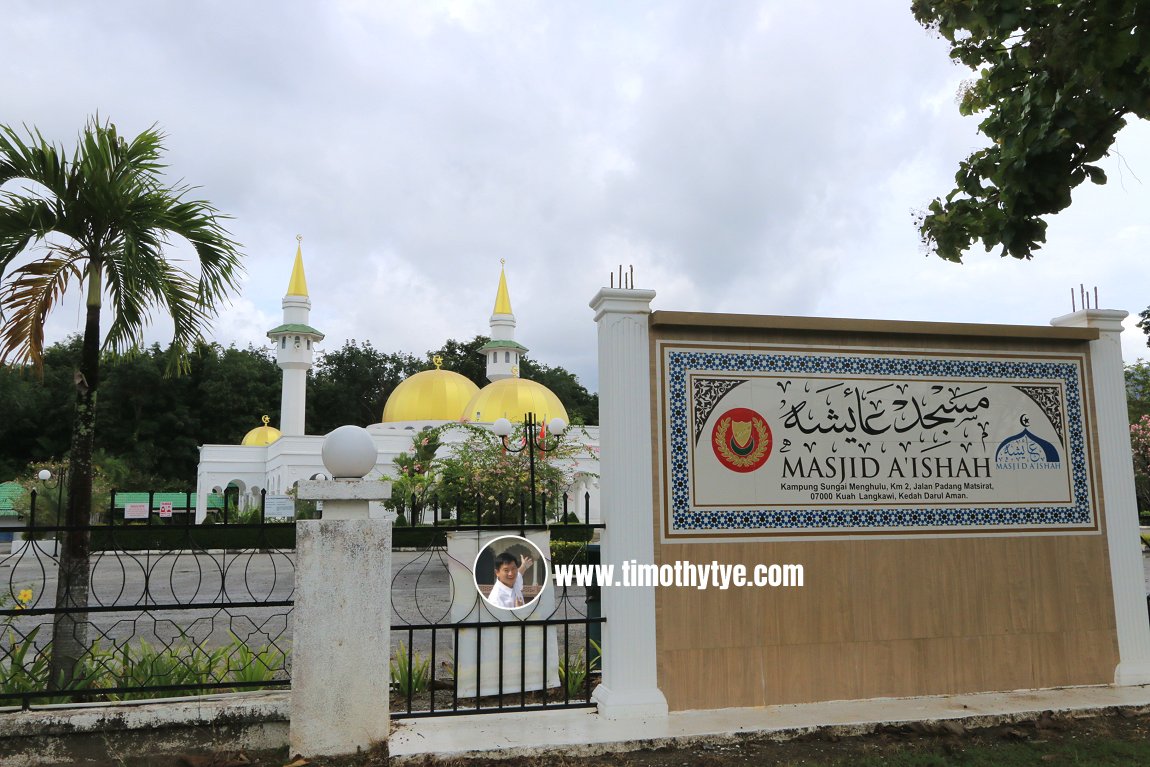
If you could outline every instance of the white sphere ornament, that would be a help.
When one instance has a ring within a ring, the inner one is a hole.
[[[512,432],[512,424],[507,418],[501,417],[494,422],[491,428],[493,433],[501,437],[508,437]]]
[[[41,481],[49,481],[52,477],[52,473],[47,469],[43,469],[38,472],[38,479]]]
[[[563,434],[567,428],[566,422],[562,418],[556,417],[548,422],[548,427],[551,433],[556,434]]]
[[[360,426],[346,425],[333,430],[325,437],[321,452],[323,463],[334,479],[362,478],[375,467],[378,461],[378,450],[368,431]]]

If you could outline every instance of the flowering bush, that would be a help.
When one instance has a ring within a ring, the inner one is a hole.
[[[1140,512],[1150,512],[1150,415],[1142,415],[1140,419],[1130,426],[1130,432],[1138,507]]]
[[[474,523],[481,517],[484,524],[518,521],[523,508],[531,503],[530,469],[531,459],[528,450],[507,450],[498,437],[487,428],[459,422],[425,430],[414,435],[412,447],[395,459],[397,475],[393,480],[391,507],[401,514],[409,510],[412,525],[422,522],[424,509],[431,506],[457,510],[461,523]],[[580,459],[595,457],[588,446],[574,440],[578,427],[572,427],[563,436],[546,435],[546,444],[551,450],[535,450],[535,493],[541,513],[552,519],[562,510],[562,494],[571,484]],[[441,450],[440,435],[448,429],[464,431],[464,439]],[[513,449],[523,445],[523,427],[519,426],[507,440]]]

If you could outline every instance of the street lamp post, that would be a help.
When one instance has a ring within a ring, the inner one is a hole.
[[[52,524],[56,526],[60,525],[63,506],[62,498],[66,481],[67,467],[61,466],[58,474],[54,476],[51,470],[44,468],[37,473],[37,478],[47,490],[57,489],[57,503]],[[53,542],[52,552],[53,556],[57,555],[60,538],[60,534],[57,530],[52,536]],[[35,527],[34,512],[29,522],[29,527]]]
[[[547,425],[554,440],[550,445],[546,434],[540,433],[537,427],[540,425],[533,412],[527,412],[523,419],[524,433],[519,446],[512,446],[509,438],[513,430],[511,422],[506,418],[499,418],[492,425],[491,430],[500,438],[504,448],[507,452],[517,453],[527,450],[528,454],[530,491],[531,497],[531,516],[533,522],[536,518],[536,494],[535,457],[536,451],[543,453],[556,449],[561,442],[562,434],[567,430],[567,423],[561,418],[557,417],[550,420]]]
[[[37,475],[38,479],[47,490],[57,489],[57,502],[55,514],[54,524],[60,524],[60,517],[62,509],[62,498],[66,481],[66,477],[67,471],[66,467],[60,467],[58,475],[55,475],[55,482],[52,481],[54,476],[51,470],[46,468],[39,471]]]

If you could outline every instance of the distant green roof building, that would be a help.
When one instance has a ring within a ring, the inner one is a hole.
[[[152,511],[158,511],[162,502],[171,502],[173,511],[187,512],[189,501],[191,510],[195,511],[196,495],[179,492],[158,492],[152,494]],[[115,496],[114,507],[122,509],[127,503],[147,503],[149,499],[149,492],[117,492]],[[207,509],[223,510],[224,506],[224,495],[212,493],[207,496]]]
[[[24,487],[15,482],[0,483],[0,518],[17,518],[20,516],[17,510],[18,506],[22,506],[22,502],[26,498],[28,494]]]

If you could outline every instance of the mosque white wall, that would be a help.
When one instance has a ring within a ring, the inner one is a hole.
[[[200,461],[197,472],[196,524],[202,523],[206,516],[208,495],[213,492],[221,492],[231,483],[240,488],[242,505],[244,495],[250,496],[252,488],[261,488],[266,486],[267,472],[267,446],[215,445],[205,445],[200,447]]]
[[[261,490],[266,489],[269,494],[285,494],[297,483],[325,473],[321,455],[323,436],[283,436],[268,446],[205,445],[200,448],[200,462],[197,474],[197,523],[202,523],[206,515],[207,495],[213,491],[220,492],[230,484],[240,487],[241,507],[258,502]],[[599,498],[598,427],[581,427],[574,435],[578,441],[589,446],[593,455],[561,462],[561,466],[575,478],[569,490],[569,509],[583,519],[585,512],[585,493],[589,494],[590,522],[601,522]],[[373,424],[367,428],[380,452],[377,466],[368,476],[373,478],[395,475],[394,458],[412,447],[412,439],[424,426],[441,426],[444,422],[412,422],[396,424]],[[448,429],[440,437],[447,451],[453,443],[464,441],[465,431]]]

